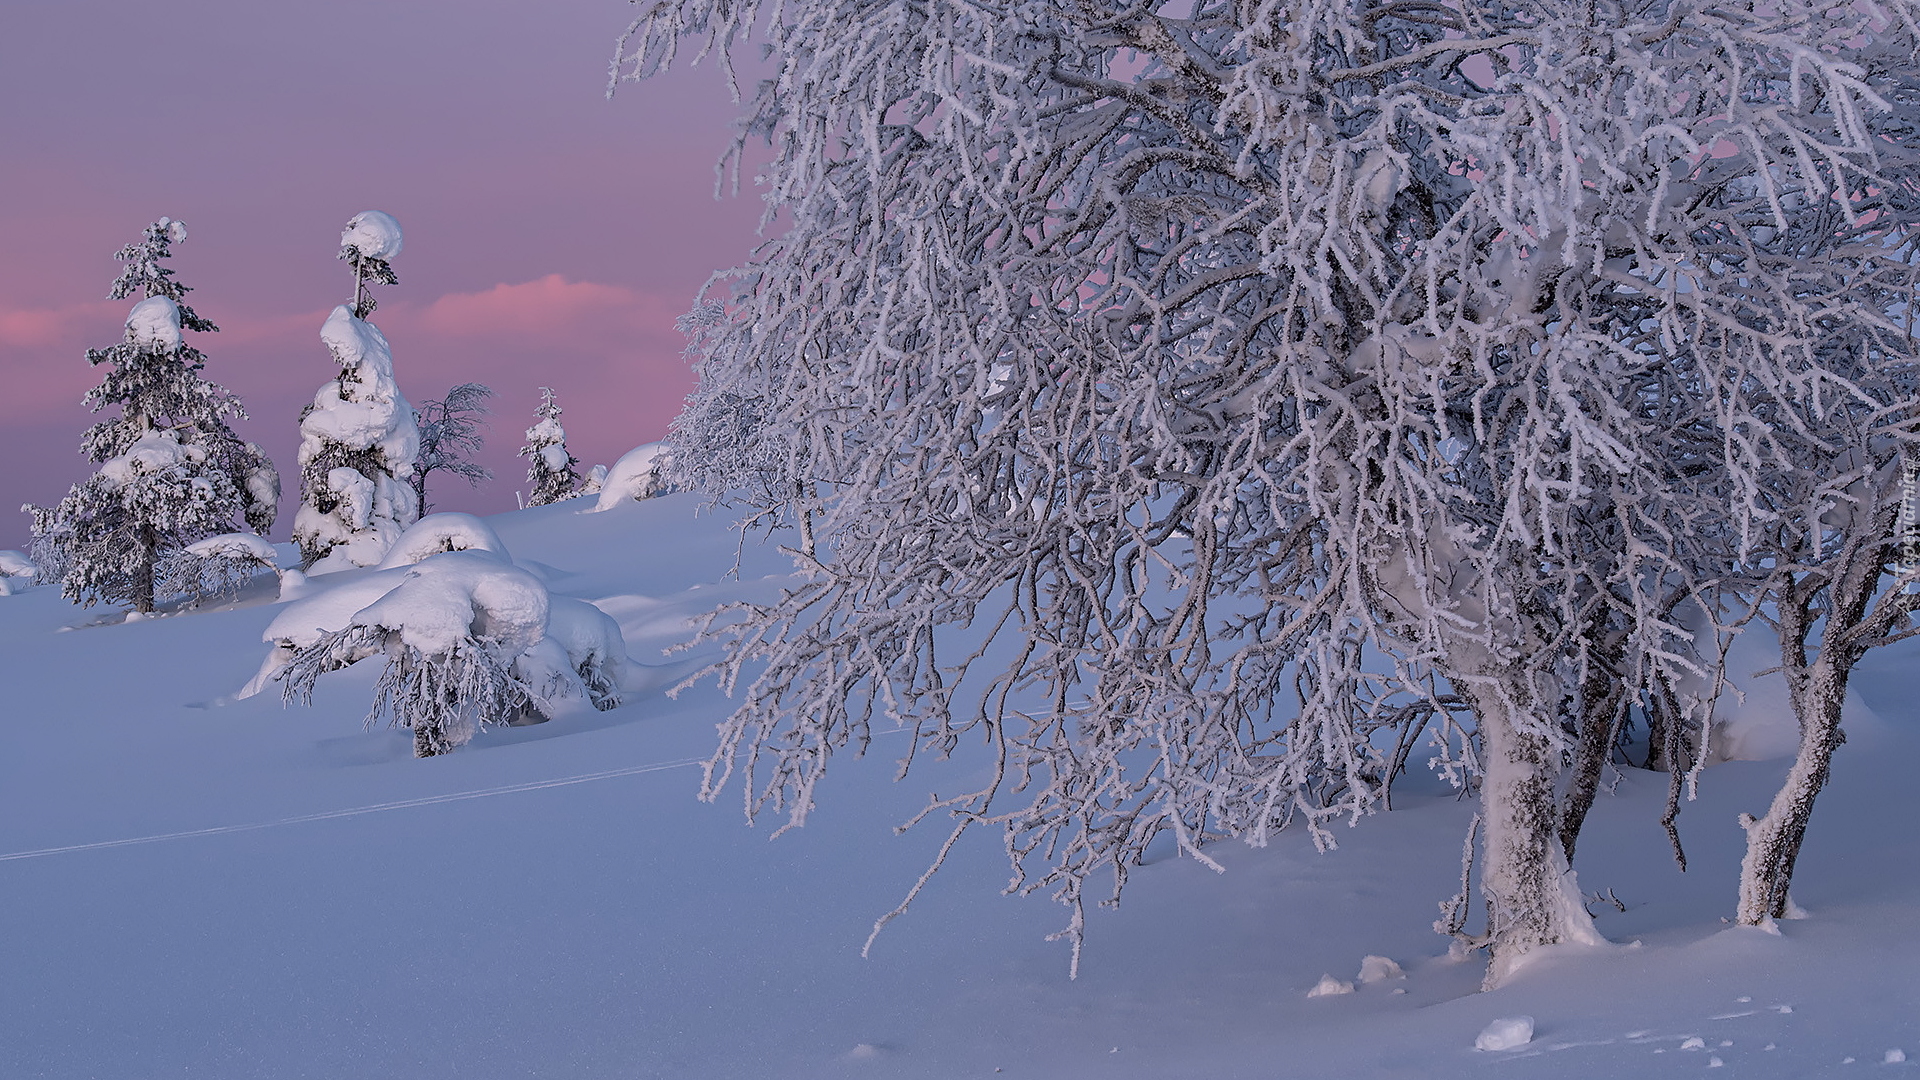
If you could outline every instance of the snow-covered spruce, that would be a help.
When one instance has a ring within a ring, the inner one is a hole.
[[[426,495],[427,478],[433,471],[443,471],[462,478],[473,487],[492,477],[491,471],[471,459],[483,446],[480,424],[489,413],[484,401],[494,395],[494,391],[482,383],[470,382],[454,386],[442,399],[430,399],[422,403],[415,416],[420,443],[411,478],[420,514],[427,514],[431,508]]]
[[[526,443],[518,453],[530,461],[527,477],[531,490],[524,503],[529,506],[541,506],[574,497],[582,479],[576,468],[579,462],[566,448],[566,433],[559,420],[562,411],[555,401],[553,389],[542,386],[543,401],[536,413],[537,422],[526,431]]]
[[[379,329],[356,312],[372,310],[367,283],[392,280],[391,270],[375,274],[399,248],[399,230],[390,217],[370,211],[354,218],[343,238],[343,258],[354,252],[356,304],[334,308],[321,329],[321,336],[340,372],[321,387],[301,416],[301,503],[292,534],[311,573],[378,564],[398,535],[418,518],[419,510],[412,479],[420,442],[413,411],[394,380],[390,346]],[[356,238],[386,252],[382,258],[359,254]],[[376,214],[382,227],[371,238],[364,236]]]
[[[618,624],[588,602],[550,595],[535,576],[512,564],[504,545],[482,521],[459,513],[425,517],[400,537],[380,569],[289,604],[264,632],[273,649],[239,697],[249,697],[280,681],[284,700],[309,700],[320,676],[374,656],[387,657],[367,724],[383,717],[414,732],[416,756],[432,756],[467,742],[482,725],[536,722],[558,716],[574,701],[604,710],[618,705],[628,661]]]
[[[88,350],[89,363],[109,366],[104,379],[83,400],[95,412],[118,406],[119,414],[94,424],[82,437],[82,450],[100,469],[53,508],[28,507],[34,518],[35,554],[42,578],[58,577],[64,596],[90,604],[103,600],[150,613],[156,602],[155,570],[166,553],[209,535],[232,531],[240,521],[259,532],[270,527],[277,513],[279,476],[261,449],[236,437],[227,421],[246,416],[237,398],[201,376],[206,357],[184,340],[183,331],[212,332],[218,328],[180,301],[189,288],[173,279],[169,246],[186,236],[182,224],[163,217],[115,256],[126,264],[109,295],[112,300],[139,295],[128,316],[123,342],[104,350]]]
[[[33,584],[39,573],[38,568],[24,553],[13,550],[0,550],[0,596],[12,595],[18,588]]]
[[[759,83],[732,153],[769,134],[768,209],[792,225],[729,279],[728,307],[701,312],[699,410],[673,436],[684,469],[737,454],[741,430],[794,450],[795,466],[743,498],[833,540],[805,562],[812,581],[714,625],[731,650],[716,672],[740,697],[708,774],[711,797],[742,767],[746,807],[803,823],[834,753],[865,747],[875,709],[905,721],[928,754],[986,739],[990,782],[930,803],[927,815],[1002,827],[1018,890],[1050,889],[1073,909],[1067,935],[1079,946],[1085,888],[1101,872],[1118,887],[1160,833],[1205,863],[1205,837],[1264,840],[1291,822],[1332,843],[1328,825],[1378,808],[1393,770],[1374,735],[1431,724],[1462,781],[1482,780],[1489,984],[1544,944],[1593,939],[1564,856],[1625,720],[1654,701],[1675,762],[1696,761],[1710,700],[1667,692],[1686,676],[1717,684],[1720,627],[1687,628],[1675,607],[1733,566],[1760,565],[1778,477],[1811,466],[1816,486],[1837,476],[1768,434],[1846,400],[1887,410],[1856,365],[1911,363],[1914,343],[1887,315],[1906,310],[1916,177],[1907,93],[1920,0],[1851,7],[1595,9],[1572,0],[1528,7],[1196,3],[1178,16],[1120,2],[978,10],[938,0],[909,8],[817,0],[780,7],[683,0],[651,7],[621,44],[623,78],[765,35],[778,75]],[[1910,440],[1906,411],[1881,412],[1889,439]],[[1564,757],[1578,764],[1565,804],[1555,798]],[[1464,935],[1463,906],[1441,924]]]

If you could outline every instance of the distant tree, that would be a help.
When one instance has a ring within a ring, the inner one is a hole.
[[[323,571],[378,564],[393,541],[419,517],[419,504],[412,481],[421,441],[412,409],[395,383],[390,346],[378,328],[363,317],[375,308],[368,285],[398,283],[388,263],[402,248],[399,224],[384,213],[369,210],[352,218],[342,236],[341,258],[350,262],[354,271],[354,300],[333,310],[321,328],[321,337],[339,368],[337,376],[322,386],[301,414],[301,506],[294,523],[293,538],[302,551],[304,565]]]
[[[201,376],[206,357],[183,340],[183,331],[212,332],[218,329],[181,300],[189,290],[165,264],[172,244],[186,237],[183,224],[162,217],[115,257],[126,264],[108,298],[136,297],[121,344],[87,353],[91,365],[109,365],[105,379],[84,398],[95,412],[118,406],[119,414],[94,425],[84,434],[81,451],[101,468],[53,508],[29,507],[34,519],[35,549],[45,574],[58,574],[64,596],[90,604],[104,599],[150,613],[156,601],[155,569],[165,553],[210,535],[231,532],[239,518],[258,532],[269,528],[277,512],[279,477],[261,449],[236,437],[226,421],[246,416],[237,397]]]
[[[527,479],[533,488],[525,503],[529,506],[545,505],[573,497],[582,479],[576,468],[579,462],[566,448],[566,433],[559,420],[562,411],[555,401],[553,389],[542,386],[543,401],[536,414],[537,422],[526,431],[526,443],[518,453],[530,461]]]
[[[483,383],[471,382],[455,386],[441,399],[428,399],[416,412],[415,418],[420,440],[419,455],[414,464],[411,481],[422,516],[431,510],[426,495],[427,476],[434,471],[443,471],[465,479],[473,486],[492,478],[492,472],[470,459],[482,448],[481,422],[490,413],[483,403],[495,393]]]

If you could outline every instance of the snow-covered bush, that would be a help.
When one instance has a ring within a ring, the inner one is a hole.
[[[1800,455],[1789,443],[1821,440],[1823,410],[1856,403],[1888,445],[1914,441],[1910,410],[1869,384],[1916,357],[1900,314],[1915,283],[1912,78],[1920,4],[1692,6],[1269,3],[968,5],[666,0],[635,22],[618,58],[632,78],[764,38],[775,72],[756,86],[732,154],[766,135],[769,216],[791,226],[725,279],[728,303],[699,328],[700,412],[673,436],[689,470],[738,452],[742,432],[792,449],[783,479],[743,496],[828,540],[780,602],[743,606],[715,633],[731,650],[715,672],[740,698],[709,771],[710,798],[741,768],[747,808],[804,823],[833,754],[866,746],[875,711],[906,724],[929,755],[984,740],[992,779],[930,804],[926,815],[1001,828],[1018,890],[1050,889],[1071,907],[1076,946],[1089,879],[1109,874],[1116,891],[1158,835],[1205,863],[1212,836],[1258,843],[1293,822],[1331,844],[1329,824],[1377,809],[1391,771],[1373,737],[1403,717],[1466,707],[1472,727],[1450,726],[1452,761],[1481,782],[1484,935],[1442,924],[1490,950],[1490,984],[1543,944],[1597,940],[1567,866],[1562,760],[1604,766],[1621,718],[1677,677],[1717,665],[1717,647],[1672,618],[1676,603],[1733,567],[1762,565],[1793,473],[1817,490],[1844,478],[1849,446]],[[1821,517],[1793,514],[1817,550]],[[1702,717],[1665,709],[1676,732]]]
[[[232,601],[259,573],[278,573],[277,554],[271,544],[255,533],[227,533],[203,539],[163,555],[157,570],[156,593],[165,598],[183,598],[191,605],[210,597],[223,596]]]
[[[536,423],[526,431],[526,443],[518,453],[530,461],[527,479],[533,488],[525,501],[526,506],[541,506],[573,497],[582,479],[576,470],[578,459],[571,455],[566,446],[566,433],[559,420],[562,410],[556,405],[552,388],[542,387],[543,401],[536,414]]]
[[[596,503],[588,512],[603,512],[623,503],[651,498],[673,490],[667,475],[672,457],[668,445],[662,441],[641,445],[623,455],[606,473],[600,484]]]
[[[273,466],[257,446],[240,441],[226,421],[246,416],[235,396],[199,375],[206,357],[185,342],[183,331],[212,332],[218,328],[181,301],[188,289],[163,262],[186,233],[181,223],[163,218],[146,228],[142,239],[116,254],[126,264],[109,297],[141,296],[128,315],[123,342],[104,350],[89,350],[89,363],[109,366],[105,379],[84,398],[95,412],[118,405],[120,415],[97,422],[83,435],[82,450],[100,469],[53,508],[31,507],[40,578],[59,578],[64,596],[90,604],[102,600],[127,604],[144,613],[154,609],[156,566],[165,553],[208,535],[232,531],[238,518],[256,530],[266,530],[276,516],[279,482]]]
[[[483,383],[471,382],[453,386],[443,398],[425,400],[415,414],[419,434],[419,449],[411,478],[420,514],[428,513],[426,482],[431,472],[444,471],[465,479],[472,487],[492,478],[492,472],[471,459],[483,447],[480,423],[489,413],[484,402],[495,393]]]
[[[39,572],[37,566],[23,553],[13,550],[0,550],[0,596],[12,595],[17,587],[33,584]]]
[[[463,515],[432,515],[403,537],[390,564],[288,604],[262,635],[273,648],[239,697],[251,697],[279,681],[284,701],[310,700],[319,677],[367,658],[386,658],[367,720],[369,726],[381,718],[414,731],[416,756],[441,754],[468,741],[481,726],[543,721],[561,714],[572,700],[603,710],[616,706],[629,663],[619,625],[592,605],[572,598],[552,597],[534,575],[512,564],[486,525]]]
[[[339,375],[321,387],[301,417],[300,463],[302,504],[294,523],[293,536],[311,573],[377,565],[397,536],[420,516],[412,479],[420,443],[413,411],[394,380],[390,346],[378,328],[363,318],[373,307],[365,286],[370,282],[393,283],[394,277],[384,260],[400,250],[399,229],[387,215],[369,212],[355,217],[343,237],[342,258],[350,257],[356,272],[356,303],[334,308],[321,329],[321,338],[339,368]],[[361,257],[360,240],[387,255]]]

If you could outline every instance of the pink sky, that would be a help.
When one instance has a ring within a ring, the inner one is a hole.
[[[97,380],[83,353],[119,341],[128,304],[103,299],[119,267],[110,256],[162,214],[190,226],[172,261],[196,308],[223,328],[194,341],[209,357],[207,375],[240,394],[252,416],[237,429],[272,453],[288,488],[274,536],[284,538],[294,506],[297,410],[335,370],[317,336],[324,314],[351,291],[344,265],[334,259],[340,227],[358,210],[384,209],[403,223],[407,244],[374,318],[392,342],[401,389],[416,403],[463,381],[484,381],[498,392],[483,459],[497,477],[477,490],[436,475],[428,493],[436,508],[488,512],[512,507],[525,470],[516,452],[544,384],[556,388],[573,452],[590,466],[661,435],[691,383],[674,322],[712,271],[740,261],[753,245],[760,204],[752,192],[715,202],[712,173],[734,106],[710,65],[603,99],[608,58],[634,7],[614,0],[407,0],[342,0],[300,5],[241,0],[67,0],[0,6],[0,391],[0,547],[26,547],[29,526],[21,502],[53,503],[91,470],[76,446],[91,417],[78,401]]]

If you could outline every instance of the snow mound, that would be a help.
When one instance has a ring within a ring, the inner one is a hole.
[[[663,469],[668,451],[666,444],[655,442],[641,445],[623,455],[607,472],[598,490],[599,498],[590,512],[601,512],[627,501],[647,499],[667,492]]]
[[[377,567],[382,570],[416,564],[436,554],[452,551],[480,551],[492,553],[504,562],[511,562],[511,557],[505,545],[490,527],[477,517],[464,513],[446,512],[429,515],[419,520],[399,536]]]
[[[387,261],[401,253],[403,242],[402,231],[397,221],[390,215],[382,211],[368,210],[355,215],[347,224],[341,235],[342,247],[354,247],[364,256]]]
[[[1363,958],[1358,975],[1358,982],[1367,985],[1405,977],[1404,971],[1398,963],[1387,957],[1375,955],[1368,955]]]
[[[621,628],[613,618],[589,602],[562,596],[551,596],[545,636],[516,660],[515,673],[526,683],[541,712],[552,717],[568,699],[585,700],[601,711],[617,707],[628,678],[630,660]]]
[[[1355,987],[1353,983],[1339,980],[1330,974],[1323,974],[1317,984],[1306,993],[1308,998],[1345,995],[1354,993]]]
[[[38,573],[35,564],[22,552],[15,550],[0,550],[0,577],[30,577]]]
[[[1515,1049],[1528,1044],[1532,1039],[1534,1031],[1534,1018],[1525,1015],[1495,1019],[1490,1022],[1475,1039],[1475,1048],[1482,1051],[1503,1051]]]
[[[182,334],[179,310],[174,301],[164,296],[151,296],[133,305],[126,322],[127,340],[134,345],[157,351],[170,351],[182,345]]]

